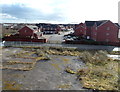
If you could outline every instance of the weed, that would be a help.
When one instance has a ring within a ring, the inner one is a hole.
[[[61,67],[60,69],[59,64],[55,64],[51,63],[52,66],[56,68],[54,69],[61,70]]]
[[[76,72],[74,71],[72,71],[74,70],[69,67],[68,66],[65,70],[66,72],[72,74],[76,74]]]
[[[20,90],[22,85],[20,84],[15,83],[17,82],[10,81],[6,81],[4,82],[3,83],[3,88],[1,89],[6,90]]]
[[[106,54],[106,52],[102,51],[97,51],[96,53],[92,54],[89,52],[86,51],[81,54],[83,56],[79,58],[82,59],[86,64],[88,68],[84,69],[80,69],[77,73],[78,78],[82,81],[83,87],[88,88],[90,88],[100,90],[118,90],[118,61],[113,61],[113,60],[108,58]]]
[[[108,63],[108,58],[106,52],[102,51],[99,51],[93,54],[89,53],[91,52],[85,51],[84,52],[80,54],[82,55],[78,57],[81,59],[86,63],[90,63],[98,65],[103,65],[107,63]]]
[[[67,89],[68,89],[73,85],[67,84],[61,84],[63,85],[59,85],[58,88]]]

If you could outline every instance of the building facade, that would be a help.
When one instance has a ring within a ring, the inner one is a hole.
[[[34,38],[38,38],[42,36],[42,31],[41,33],[37,26],[25,26],[21,28],[18,32],[19,32],[19,36],[22,37]]]
[[[76,25],[74,35],[78,36],[82,36],[86,35],[86,25],[83,23],[79,23],[81,24]]]
[[[104,42],[119,43],[120,41],[119,37],[118,39],[119,35],[119,31],[120,27],[118,24],[119,23],[114,23],[109,20],[104,20],[100,21],[85,21],[85,23],[81,23],[78,25],[77,26],[75,29],[74,35],[75,34],[77,36],[83,36],[83,35],[87,37],[87,39],[91,39],[98,42]]]
[[[59,33],[60,30],[61,32],[61,27],[59,25],[55,24],[50,24],[42,23],[38,23],[40,24],[36,24],[39,28],[41,31],[42,32],[45,34],[54,34]]]

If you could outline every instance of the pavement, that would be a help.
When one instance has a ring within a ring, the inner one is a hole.
[[[59,34],[47,34],[46,36],[46,34],[42,36],[48,39],[48,42],[46,43],[62,43],[63,41],[63,36],[67,34],[71,34],[70,33],[75,31],[71,30],[71,31],[64,32],[60,32],[60,36]]]

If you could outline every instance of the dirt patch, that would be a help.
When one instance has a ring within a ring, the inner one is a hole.
[[[16,65],[16,64],[21,66],[18,67],[20,67],[32,64],[32,62],[35,62],[35,64],[33,68],[29,71],[19,71],[19,69],[6,69],[2,70],[3,80],[3,89],[14,90],[51,90],[81,90],[82,88],[81,84],[75,79],[77,79],[76,75],[72,75],[66,72],[65,69],[68,65],[76,70],[80,68],[86,67],[85,66],[85,64],[79,61],[77,56],[71,56],[53,55],[49,55],[50,59],[47,59],[41,60],[41,56],[46,56],[46,54],[42,55],[44,54],[39,53],[39,57],[38,58],[38,54],[36,55],[35,55],[36,53],[29,54],[28,55],[29,50],[25,50],[21,48],[4,48],[3,51],[3,58],[2,62],[4,63],[8,63],[8,65],[14,67],[14,68],[19,66],[13,66]],[[18,57],[17,53],[23,53],[20,55],[21,57]],[[28,57],[29,56],[30,58],[22,58],[24,57]],[[32,57],[36,59],[30,59]],[[37,53],[40,52],[40,50],[37,52]],[[10,61],[13,60],[14,58],[14,61]],[[8,52],[10,53],[7,53]],[[27,54],[24,54],[25,53]],[[14,82],[16,83],[13,83]]]

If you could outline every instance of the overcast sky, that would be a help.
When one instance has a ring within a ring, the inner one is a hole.
[[[0,14],[0,22],[4,22],[3,23],[7,22],[11,23],[16,22],[21,22],[25,23],[25,22],[29,23],[32,22],[37,23],[41,22],[54,23],[78,23],[83,22],[86,20],[110,20],[114,22],[118,22],[118,1],[120,0],[0,0],[0,6],[2,10],[2,11]]]

